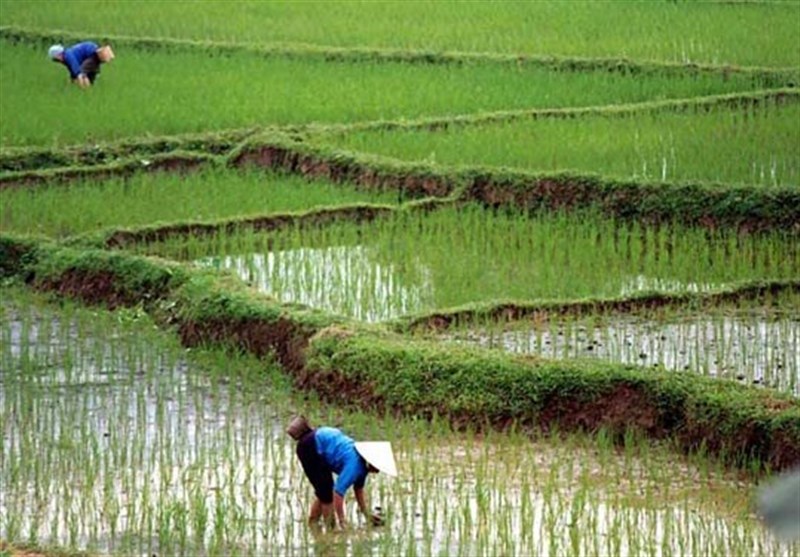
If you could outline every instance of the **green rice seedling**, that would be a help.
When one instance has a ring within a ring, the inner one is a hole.
[[[108,4],[99,0],[86,1],[84,10],[76,12],[56,2],[44,1],[32,5],[20,0],[6,0],[0,24],[95,33],[252,43],[305,43],[346,47],[363,46],[442,51],[468,51],[571,56],[602,56],[743,65],[799,66],[800,59],[795,40],[796,24],[800,15],[795,2],[706,2],[621,4],[604,2],[565,3],[556,1],[528,3],[506,2],[453,4],[445,1],[411,5],[398,1],[364,4],[337,2],[320,9],[312,4],[288,2],[263,4],[252,2],[236,11],[214,3],[198,3],[188,10],[182,4],[140,5],[133,3]],[[753,29],[769,29],[771,33],[752,33]]]
[[[692,292],[706,291],[747,279],[785,279],[797,276],[800,258],[795,238],[780,232],[737,238],[737,250],[729,250],[732,232],[711,232],[673,225],[652,229],[635,224],[617,223],[592,214],[523,215],[515,212],[493,212],[472,204],[459,208],[449,207],[424,215],[406,212],[366,224],[338,223],[325,228],[299,227],[268,234],[221,234],[209,239],[173,239],[136,248],[142,252],[197,261],[202,265],[235,270],[252,285],[285,301],[301,303],[368,321],[386,320],[404,314],[496,300],[568,299],[627,295],[637,291]]]
[[[772,105],[742,109],[723,108],[699,113],[644,113],[622,118],[597,115],[574,119],[551,119],[521,120],[496,124],[438,130],[380,130],[353,132],[324,138],[327,144],[346,150],[373,153],[404,160],[450,165],[508,167],[540,171],[572,171],[647,182],[708,182],[765,187],[800,187],[800,105]]]
[[[602,70],[586,72],[560,72],[541,67],[519,67],[507,64],[475,63],[448,65],[417,65],[394,62],[350,62],[298,57],[266,58],[252,54],[215,56],[204,53],[131,50],[113,63],[89,92],[70,85],[65,71],[44,60],[41,47],[13,43],[0,39],[0,108],[4,116],[0,133],[0,147],[31,145],[60,146],[155,134],[177,134],[269,125],[342,123],[375,120],[415,119],[425,116],[447,116],[499,110],[602,105],[716,94],[766,88],[760,78],[738,74],[663,75],[633,76]]]
[[[398,201],[398,194],[357,188],[325,181],[309,181],[296,176],[278,174],[269,172],[206,170],[187,176],[160,174],[138,174],[130,178],[85,182],[68,186],[58,185],[28,189],[24,188],[0,190],[0,203],[3,207],[0,217],[0,231],[34,233],[58,237],[105,228],[120,228],[178,221],[206,222],[243,216],[307,210],[316,207],[342,205],[362,202],[390,204]]]
[[[691,372],[723,378],[753,385],[765,386],[800,395],[800,353],[798,319],[800,304],[796,293],[787,293],[761,305],[758,301],[704,308],[700,311],[686,310],[639,310],[629,314],[598,314],[579,318],[566,316],[504,324],[488,320],[484,324],[463,325],[439,337],[453,342],[470,343],[554,359],[599,358],[611,361],[679,372]]]

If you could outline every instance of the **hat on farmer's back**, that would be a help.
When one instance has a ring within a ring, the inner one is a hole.
[[[358,453],[370,464],[382,472],[392,476],[398,476],[395,460],[390,442],[356,442],[355,447]]]
[[[55,44],[50,47],[48,51],[48,59],[54,60],[65,51],[64,47],[60,44]]]

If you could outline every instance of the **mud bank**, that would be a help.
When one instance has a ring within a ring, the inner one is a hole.
[[[164,154],[157,154],[148,158],[137,157],[118,161],[107,164],[99,164],[87,166],[62,167],[32,171],[10,172],[0,177],[0,189],[20,187],[36,187],[54,184],[63,185],[79,181],[90,180],[100,181],[115,178],[122,178],[130,176],[137,172],[166,172],[184,174],[194,172],[206,166],[218,163],[217,156],[185,152],[171,152]]]

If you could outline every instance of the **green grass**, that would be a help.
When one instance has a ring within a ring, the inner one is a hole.
[[[315,207],[341,205],[359,202],[397,203],[398,192],[384,193],[373,190],[359,190],[353,187],[322,181],[307,181],[300,177],[259,171],[215,170],[203,171],[186,176],[161,173],[140,173],[128,178],[31,188],[0,189],[0,231],[39,234],[60,237],[106,228],[121,228],[161,222],[188,221],[211,221],[225,218],[304,210]]]
[[[483,63],[444,66],[369,62],[327,62],[321,59],[265,58],[250,54],[212,56],[202,53],[119,51],[118,58],[102,70],[95,87],[85,92],[70,84],[65,68],[48,61],[44,49],[0,41],[0,111],[3,115],[0,131],[0,147],[19,145],[54,146],[110,140],[139,135],[188,133],[273,124],[338,123],[382,119],[412,118],[527,108],[601,105],[696,96],[763,88],[760,82],[740,75],[666,76],[627,76],[608,71],[575,73]]]
[[[685,113],[647,113],[622,117],[591,116],[574,119],[555,119],[522,120],[488,125],[460,126],[434,131],[419,130],[363,131],[320,138],[325,144],[346,150],[373,153],[404,160],[450,165],[478,165],[511,167],[539,171],[573,171],[643,181],[695,182],[700,181],[770,187],[800,186],[800,106],[794,104],[787,106],[767,106],[743,109],[723,109]]]
[[[595,56],[747,65],[800,66],[800,45],[795,38],[800,23],[800,7],[797,2],[773,2],[769,3],[556,1],[544,2],[398,2],[238,2],[234,8],[222,2],[152,2],[85,0],[77,6],[68,3],[49,1],[4,0],[0,24],[81,31],[90,36],[104,33],[257,43],[294,42],[339,46],[357,46],[537,54],[572,56]]]
[[[654,287],[659,282],[676,291],[700,291],[743,280],[795,278],[800,270],[800,255],[795,237],[781,233],[739,237],[733,231],[712,233],[698,229],[665,226],[658,229],[622,224],[587,214],[524,216],[520,214],[488,211],[474,205],[458,209],[446,208],[427,214],[403,213],[365,225],[337,224],[324,228],[281,231],[270,236],[272,252],[267,254],[266,234],[221,234],[211,238],[171,239],[162,244],[140,245],[139,251],[184,259],[203,259],[205,264],[236,269],[246,280],[286,301],[300,302],[371,322],[404,314],[496,300],[570,299],[617,295]]]

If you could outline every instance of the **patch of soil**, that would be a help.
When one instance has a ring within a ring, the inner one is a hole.
[[[662,438],[667,434],[658,411],[647,395],[630,385],[618,385],[608,394],[599,395],[590,401],[580,401],[570,396],[555,396],[546,402],[538,418],[539,424],[547,430],[556,423],[561,428],[596,431],[603,427],[620,433],[629,428],[638,429],[655,438]]]
[[[79,299],[87,304],[104,306],[112,310],[121,307],[133,306],[162,297],[166,291],[166,284],[153,283],[142,287],[135,291],[120,285],[120,278],[112,272],[105,270],[96,270],[92,271],[69,269],[57,277],[41,279],[34,278],[32,286],[39,290],[56,292],[62,296]]]
[[[273,354],[284,368],[291,372],[296,373],[305,367],[305,350],[311,335],[288,319],[280,318],[272,322],[249,318],[244,318],[237,321],[211,318],[200,321],[188,320],[179,324],[178,331],[184,346],[194,346],[206,343],[223,344],[239,348],[259,357]]]

